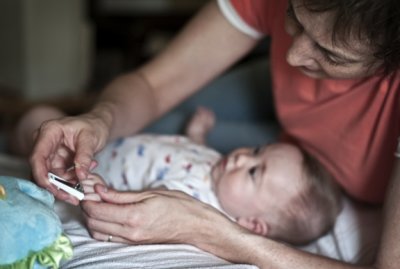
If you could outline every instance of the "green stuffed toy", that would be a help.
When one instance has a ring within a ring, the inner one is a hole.
[[[53,268],[58,268],[62,259],[68,259],[72,257],[72,245],[68,238],[62,234],[62,226],[59,218],[53,209],[54,203],[54,196],[47,191],[37,186],[29,181],[12,177],[0,176],[0,269]]]

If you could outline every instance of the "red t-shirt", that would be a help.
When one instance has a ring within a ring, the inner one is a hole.
[[[347,193],[360,200],[372,203],[378,203],[383,202],[386,189],[394,163],[394,152],[396,148],[400,129],[399,123],[400,115],[400,71],[386,77],[375,76],[354,80],[343,80],[315,79],[307,77],[294,67],[290,66],[286,60],[286,54],[291,44],[291,37],[284,31],[284,23],[287,5],[287,0],[220,0],[219,3],[222,11],[229,21],[242,31],[254,36],[271,35],[271,52],[270,52],[274,99],[279,119],[286,133],[290,135],[301,147],[319,160],[334,177]]]

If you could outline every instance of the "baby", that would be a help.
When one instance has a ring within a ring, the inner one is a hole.
[[[316,239],[330,229],[341,209],[338,189],[325,171],[316,161],[293,145],[286,143],[275,143],[256,148],[240,148],[224,156],[204,145],[205,136],[214,123],[212,112],[200,108],[192,119],[187,129],[188,137],[144,134],[118,140],[110,144],[97,155],[98,166],[88,180],[82,182],[86,194],[85,199],[94,200],[101,199],[93,190],[94,183],[106,184],[118,190],[140,190],[163,187],[173,190],[180,190],[218,209],[242,226],[258,234],[293,244],[304,244]]]

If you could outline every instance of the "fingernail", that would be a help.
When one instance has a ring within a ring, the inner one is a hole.
[[[99,184],[98,190],[101,192],[106,193],[108,192],[108,188],[106,186],[102,185]]]
[[[79,200],[77,203],[77,200],[70,197],[69,197],[65,200],[68,204],[69,203],[76,206],[77,205],[79,205]]]
[[[98,163],[96,161],[92,161],[90,165],[89,171],[90,169],[90,171],[97,167]]]

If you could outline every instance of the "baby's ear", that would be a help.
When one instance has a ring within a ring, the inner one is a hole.
[[[267,236],[269,231],[269,226],[265,220],[261,218],[255,217],[240,217],[238,218],[237,219],[237,223],[243,227],[251,231],[256,234],[264,236]]]

